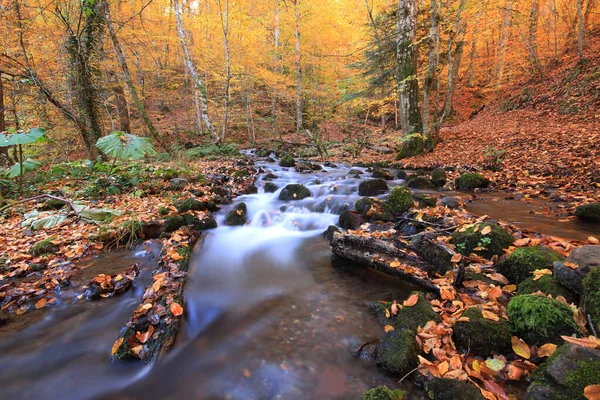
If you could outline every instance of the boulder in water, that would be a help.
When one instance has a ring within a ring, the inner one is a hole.
[[[264,187],[265,193],[273,193],[277,191],[278,189],[277,185],[271,182],[267,182]]]
[[[366,222],[366,219],[360,214],[354,211],[346,210],[340,214],[338,225],[343,229],[348,229],[355,230],[359,228],[362,224]]]
[[[384,335],[380,340],[377,350],[377,362],[387,371],[400,376],[403,376],[416,368],[419,364],[418,355],[420,351],[419,346],[415,338],[415,333],[410,330],[391,330]]]
[[[279,165],[282,167],[293,167],[297,164],[296,163],[292,155],[290,154],[284,154],[286,155],[282,156],[279,162]]]
[[[246,204],[242,202],[236,205],[232,211],[230,211],[225,220],[224,224],[231,226],[239,226],[244,225],[247,221],[247,209]]]
[[[401,186],[395,186],[392,190],[386,199],[385,204],[385,209],[394,215],[398,215],[403,213],[407,211],[414,206],[414,202],[410,190],[405,187]]]
[[[360,196],[376,196],[385,193],[388,189],[387,183],[382,179],[369,179],[371,180],[366,180],[360,183],[358,192]]]
[[[278,199],[284,201],[302,200],[303,199],[312,196],[308,188],[301,184],[288,184],[280,193]]]
[[[542,246],[535,246],[531,247],[522,247],[518,248],[506,258],[496,264],[495,269],[506,277],[511,282],[519,284],[532,275],[533,271],[540,269],[549,269],[553,267],[553,262],[562,260],[563,258],[560,254],[553,250]]]
[[[434,189],[435,187],[433,183],[427,178],[423,176],[415,176],[415,177],[407,181],[407,186],[411,188],[420,189]]]
[[[433,184],[437,187],[441,187],[445,185],[447,178],[446,172],[444,169],[440,168],[435,168],[431,173],[431,180]]]

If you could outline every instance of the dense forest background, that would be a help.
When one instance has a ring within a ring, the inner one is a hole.
[[[424,124],[418,129],[403,129],[403,135],[418,132],[435,136],[441,126],[465,120],[495,96],[503,96],[511,83],[541,77],[547,67],[560,62],[567,50],[577,49],[583,61],[586,44],[599,19],[595,0],[414,1],[364,0],[335,1],[295,0],[208,0],[186,1],[145,0],[117,1],[11,0],[0,4],[0,19],[4,22],[0,40],[0,131],[44,127],[55,143],[52,152],[61,160],[77,155],[96,156],[95,140],[112,131],[124,131],[151,137],[162,151],[210,142],[249,145],[266,140],[335,140],[359,146],[365,131],[399,131],[402,127],[401,88],[415,84],[415,96]],[[408,58],[402,59],[403,42]],[[409,63],[415,70],[402,70]],[[4,147],[4,160],[11,157]]]

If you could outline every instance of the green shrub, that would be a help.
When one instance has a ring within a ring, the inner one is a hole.
[[[573,318],[573,311],[568,307],[556,300],[538,295],[519,295],[512,298],[509,303],[507,309],[507,313],[512,324],[514,334],[530,345],[534,344],[540,346],[547,343],[552,343],[559,344],[563,342],[561,335],[569,336],[573,334],[581,334]]]

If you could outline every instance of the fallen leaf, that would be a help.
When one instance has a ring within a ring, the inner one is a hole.
[[[538,349],[538,356],[541,357],[548,357],[552,355],[556,350],[557,349],[557,345],[552,343],[548,343],[543,345]]]
[[[519,338],[515,336],[513,336],[511,340],[513,351],[518,355],[526,359],[529,359],[531,355],[530,347],[522,340]]]
[[[547,275],[552,275],[552,271],[548,269],[539,269],[532,272],[534,276],[533,280],[539,280],[542,276]]]
[[[596,245],[600,244],[600,240],[595,237],[591,236],[587,238],[588,243],[595,245]]]
[[[482,310],[482,316],[487,319],[494,321],[498,321],[500,320],[499,316],[492,312],[486,310]]]
[[[179,303],[173,302],[172,302],[169,307],[169,308],[171,312],[174,316],[179,316],[183,314],[183,308]]]
[[[385,325],[384,330],[386,332],[393,331],[394,329],[394,327],[390,325]]]
[[[589,400],[600,400],[600,385],[596,384],[594,385],[590,385],[584,388],[584,396]]]
[[[564,264],[565,266],[574,270],[575,270],[579,268],[579,265],[574,263],[568,262],[564,262]]]
[[[489,359],[484,362],[486,366],[494,371],[498,372],[502,370],[506,365],[506,363],[504,360],[496,358],[492,358],[494,359]]]
[[[485,226],[481,231],[481,234],[484,235],[486,235],[490,233],[492,229],[491,230],[491,226],[487,225],[489,226]]]
[[[391,312],[393,315],[397,315],[399,311],[399,307],[397,303],[396,304],[395,300],[391,307]]]
[[[247,369],[246,368],[243,372],[244,377],[249,378],[251,377],[251,374],[249,370]]]
[[[411,307],[415,305],[418,301],[419,298],[417,293],[413,293],[408,299],[403,302],[403,305],[406,307]]]
[[[600,340],[592,336],[590,336],[587,338],[579,338],[567,336],[561,336],[561,338],[567,342],[589,348],[593,348],[600,347]]]
[[[46,306],[47,302],[47,300],[46,298],[42,298],[35,304],[35,308],[38,309],[40,309]]]
[[[492,381],[488,380],[484,380],[484,385],[486,389],[495,395],[498,399],[503,400],[508,400],[508,397],[502,388],[496,383]]]
[[[517,247],[521,247],[525,246],[530,242],[530,238],[521,238],[523,239],[519,239],[514,242],[514,246]]]
[[[461,261],[462,257],[463,256],[459,253],[455,253],[451,258],[451,262],[453,263],[457,263]]]
[[[114,355],[117,351],[123,342],[124,340],[124,338],[120,337],[122,338],[117,339],[114,343],[112,347],[111,354],[112,355]]]

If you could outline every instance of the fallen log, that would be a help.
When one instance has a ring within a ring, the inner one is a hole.
[[[440,289],[428,279],[423,278],[399,268],[392,267],[390,264],[394,262],[394,258],[402,259],[408,266],[416,270],[426,271],[426,264],[418,261],[411,256],[397,248],[392,243],[379,239],[362,236],[345,232],[335,232],[331,241],[332,252],[337,256],[357,263],[401,279],[419,286],[426,290],[434,293],[440,296]]]
[[[183,290],[188,278],[187,274],[191,250],[196,243],[203,240],[204,234],[185,227],[175,233],[182,233],[188,237],[182,242],[165,246],[161,253],[161,260],[153,273],[153,279],[144,292],[141,302],[130,319],[121,330],[112,348],[111,355],[111,361],[136,360],[142,360],[146,363],[159,359],[172,347],[179,329],[180,320],[184,310],[184,301]]]

